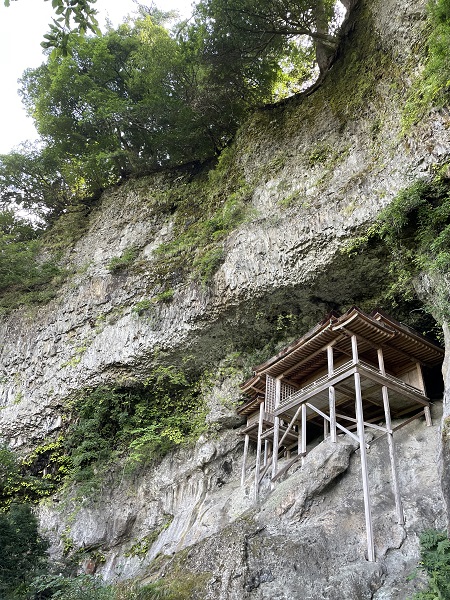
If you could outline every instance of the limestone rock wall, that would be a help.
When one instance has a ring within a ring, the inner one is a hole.
[[[359,3],[353,30],[349,33],[348,48],[356,36],[365,38],[367,21],[371,23],[380,57],[389,55],[391,70],[365,90],[358,106],[352,104],[356,87],[365,81],[350,81],[346,87],[335,88],[347,73],[346,52],[334,66],[322,87],[310,96],[253,115],[236,139],[235,165],[253,186],[254,216],[227,239],[225,260],[208,289],[190,280],[175,286],[173,303],[156,305],[151,318],[142,318],[132,310],[138,302],[155,294],[151,276],[155,248],[171,238],[172,220],[155,209],[155,198],[166,188],[184,184],[184,173],[159,174],[104,193],[100,207],[91,214],[88,229],[66,258],[74,273],[47,307],[17,311],[0,322],[0,428],[15,447],[33,443],[58,428],[60,404],[78,388],[145,376],[157,348],[173,353],[188,352],[211,365],[229,343],[237,340],[255,327],[255,315],[274,305],[304,313],[305,330],[320,318],[331,302],[350,302],[377,289],[377,280],[369,281],[363,265],[353,264],[351,277],[344,271],[333,279],[333,265],[343,244],[363,225],[371,221],[383,206],[402,188],[444,160],[450,146],[446,115],[435,111],[406,135],[401,134],[402,95],[407,87],[417,56],[417,44],[424,21],[424,0]],[[139,246],[140,273],[113,274],[107,269],[109,261],[131,246]]]

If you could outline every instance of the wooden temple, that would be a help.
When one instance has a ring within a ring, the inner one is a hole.
[[[443,361],[443,350],[437,345],[407,326],[398,322],[379,311],[368,314],[353,306],[344,314],[331,313],[320,323],[305,335],[262,364],[254,368],[254,375],[240,387],[249,400],[238,409],[239,414],[247,417],[247,424],[242,433],[245,437],[241,484],[246,481],[249,440],[256,442],[255,493],[257,497],[263,478],[269,477],[272,488],[278,479],[298,460],[303,460],[307,452],[307,440],[322,435],[336,444],[338,433],[347,434],[359,443],[369,561],[375,560],[366,448],[365,433],[369,429],[387,437],[393,490],[398,523],[404,524],[404,519],[398,477],[393,433],[415,419],[423,417],[427,425],[431,425],[430,402],[425,389],[423,367],[434,367]],[[392,427],[391,419],[403,419],[396,427]]]

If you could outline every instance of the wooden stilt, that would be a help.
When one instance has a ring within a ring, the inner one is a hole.
[[[264,412],[264,403],[261,401],[260,406],[259,421],[258,430],[257,451],[255,473],[255,499],[257,499],[259,494],[259,480],[261,457],[261,438],[263,426]]]
[[[271,478],[273,479],[277,473],[278,463],[279,439],[279,427],[280,421],[279,417],[275,417],[274,420],[273,448],[272,469]],[[277,378],[276,382],[275,405],[275,409],[279,408],[281,396],[281,380]],[[271,484],[272,490],[275,484]]]
[[[266,438],[264,445],[264,466],[268,465],[267,464],[268,456],[268,450],[269,442]]]
[[[420,384],[420,388],[424,393],[426,396],[426,388],[423,376],[422,368],[420,363],[418,362],[416,362],[416,367],[418,375],[419,382]]]
[[[302,455],[305,455],[306,455],[306,437],[307,429],[306,431],[307,425],[307,408],[305,404],[303,404],[301,410],[301,451]],[[302,466],[304,463],[304,457],[302,456]]]
[[[330,424],[330,433],[332,442],[335,443],[337,438],[336,431],[336,417],[335,394],[335,390],[334,386],[329,386],[329,402]],[[334,370],[333,347],[334,346],[330,345],[327,347],[328,373],[329,377],[333,376]]]
[[[244,444],[244,450],[243,461],[241,479],[241,486],[243,486],[245,482],[246,470],[246,465],[248,453],[249,441],[249,435],[247,434],[245,435]]]
[[[326,440],[328,438],[329,434],[329,424],[328,419],[324,419],[324,440]]]
[[[364,435],[364,423],[362,399],[360,376],[359,373],[354,373],[354,377],[356,401],[356,410],[357,426],[360,450],[361,469],[362,475],[363,491],[365,514],[368,554],[368,559],[371,563],[375,561],[375,554],[373,532],[372,518],[370,500],[367,459],[366,449]],[[358,353],[356,336],[352,335],[352,352],[354,365],[358,363]]]
[[[395,447],[393,436],[388,390],[386,386],[382,386],[382,393],[385,416],[386,427],[392,478],[392,485],[395,501],[397,518],[399,525],[404,525],[404,516],[401,498],[398,476]],[[382,349],[377,349],[379,367],[382,375],[386,375]]]
[[[360,453],[362,477],[365,515],[368,552],[368,560],[371,562],[375,561],[375,557],[373,533],[369,486],[366,448],[365,444],[362,400],[360,380],[360,375],[356,372],[354,375],[355,382],[356,402],[356,408]]]

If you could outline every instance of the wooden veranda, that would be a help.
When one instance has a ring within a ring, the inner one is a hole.
[[[275,356],[254,369],[254,375],[241,386],[249,400],[237,410],[248,418],[244,432],[244,457],[242,471],[242,485],[246,479],[249,442],[255,440],[257,449],[254,481],[256,497],[264,477],[270,478],[271,486],[296,462],[306,457],[308,434],[322,430],[325,438],[330,437],[333,443],[338,442],[338,433],[347,434],[359,443],[369,561],[375,560],[365,435],[366,430],[373,430],[386,437],[388,443],[392,481],[398,523],[403,524],[404,518],[397,469],[394,439],[394,432],[415,419],[423,417],[427,425],[431,425],[430,402],[426,392],[422,368],[437,366],[443,359],[443,349],[417,332],[378,311],[368,315],[355,306],[343,315],[332,313],[308,333]],[[402,420],[396,427],[392,427],[392,418]],[[280,457],[287,458],[280,469]]]

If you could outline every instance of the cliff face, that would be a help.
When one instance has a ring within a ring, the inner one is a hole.
[[[376,299],[387,269],[375,252],[344,259],[340,249],[402,189],[446,162],[450,139],[446,112],[434,111],[405,134],[401,132],[401,115],[406,92],[417,69],[425,16],[425,1],[376,0],[357,4],[339,58],[316,93],[253,114],[238,134],[227,169],[246,186],[247,218],[225,238],[223,262],[207,285],[169,271],[171,302],[152,301],[162,289],[154,274],[161,259],[157,249],[173,240],[177,209],[161,211],[161,201],[175,190],[185,193],[200,176],[188,170],[156,174],[105,192],[99,206],[90,215],[86,232],[66,255],[72,274],[47,307],[17,311],[0,322],[0,405],[0,425],[3,436],[19,449],[29,448],[60,430],[63,405],[79,390],[103,384],[122,385],[144,380],[158,356],[179,364],[187,357],[199,367],[214,368],[227,353],[271,337],[280,315],[296,314],[300,332],[315,324],[329,308]],[[77,547],[100,548],[106,560],[97,565],[106,578],[143,576],[151,570],[180,568],[204,575],[209,598],[293,598],[304,592],[306,598],[402,598],[414,585],[403,578],[417,557],[416,531],[446,525],[446,508],[439,486],[435,456],[440,450],[437,414],[431,430],[418,423],[402,430],[401,448],[408,520],[406,530],[394,526],[382,448],[373,446],[374,490],[378,523],[377,564],[365,563],[363,521],[358,497],[357,455],[344,439],[333,454],[327,445],[319,447],[307,468],[285,481],[259,509],[254,507],[250,487],[238,487],[240,440],[234,428],[239,424],[226,404],[238,399],[239,372],[209,390],[210,422],[216,422],[217,436],[200,438],[194,449],[183,449],[164,458],[160,465],[130,478],[113,472],[94,502],[64,499],[64,509],[41,507],[42,523],[53,537],[55,557],[62,554],[62,533]],[[133,267],[114,272],[110,261],[132,247],[136,249]],[[195,545],[197,549],[156,568],[152,560]],[[131,552],[137,542],[149,551]],[[345,593],[335,591],[345,581]]]

